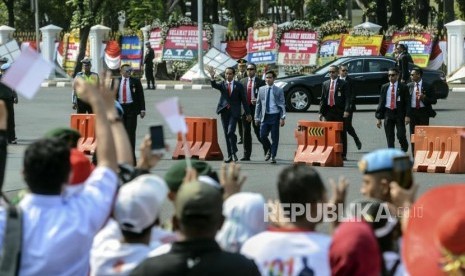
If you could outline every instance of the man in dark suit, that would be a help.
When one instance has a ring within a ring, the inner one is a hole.
[[[155,81],[154,77],[153,68],[154,64],[153,63],[153,59],[155,58],[154,51],[151,47],[150,43],[148,40],[145,44],[146,46],[146,50],[144,60],[145,75],[147,82],[147,88],[145,89],[155,89]],[[152,86],[150,86],[150,83],[152,83]]]
[[[395,148],[395,133],[394,128],[397,128],[397,137],[403,151],[407,153],[408,147],[408,142],[406,136],[406,130],[405,125],[410,123],[411,110],[409,93],[407,85],[404,84],[398,81],[399,75],[399,70],[396,68],[392,68],[388,70],[389,83],[384,84],[381,88],[379,104],[376,111],[375,116],[378,119],[376,127],[381,128],[382,121],[384,118],[384,126],[388,147],[389,148]]]
[[[256,76],[256,65],[250,62],[247,66],[247,73],[248,77],[241,79],[241,84],[245,87],[246,93],[247,103],[251,112],[251,116],[254,117],[255,113],[256,101],[259,87],[264,86],[266,82]],[[261,143],[260,134],[260,127],[246,120],[245,113],[242,119],[244,142],[244,156],[239,160],[244,161],[250,161],[250,157],[252,152],[252,144],[251,125],[253,126],[254,132],[259,142]],[[263,144],[264,153],[266,156],[267,152],[265,146]]]
[[[324,82],[322,86],[322,93],[320,103],[319,117],[320,121],[324,120],[334,122],[340,122],[344,123],[344,119],[350,115],[350,109],[351,97],[346,82],[338,78],[339,67],[335,65],[331,65],[329,68],[330,79]],[[342,130],[343,155],[342,153],[343,160],[347,160],[346,156],[347,152],[347,133]]]
[[[344,131],[348,134],[352,136],[356,144],[358,150],[362,149],[362,144],[352,124],[353,114],[356,110],[356,93],[352,88],[352,80],[348,75],[348,66],[346,65],[340,65],[339,72],[339,79],[346,81],[349,93],[351,95],[350,106],[350,113],[348,117],[344,118]]]
[[[139,114],[141,118],[145,118],[145,99],[142,84],[138,78],[131,77],[132,67],[128,64],[123,64],[120,69],[121,77],[112,80],[111,87],[113,89],[117,87],[116,99],[121,105],[124,111],[123,118],[123,123],[128,134],[133,151],[134,160],[136,160],[135,155],[136,127],[137,129],[137,117]]]
[[[218,83],[214,80],[215,75],[215,71],[213,67],[209,67],[208,70],[211,77],[211,87],[220,91],[220,98],[218,103],[216,112],[221,115],[221,119],[226,140],[228,156],[225,160],[226,164],[232,161],[236,162],[238,159],[236,154],[238,150],[237,147],[237,139],[235,131],[238,120],[240,120],[241,112],[241,103],[243,107],[246,115],[246,120],[251,121],[252,119],[244,88],[240,82],[234,81],[235,69],[231,67],[225,68],[225,81]]]
[[[426,83],[422,81],[422,77],[423,73],[422,69],[418,67],[414,67],[411,72],[411,76],[412,82],[408,84],[411,103],[410,131],[410,134],[414,134],[415,130],[415,126],[420,125],[429,125],[429,117],[436,117],[436,112],[433,110],[432,105],[438,103],[434,91]],[[414,156],[414,144],[412,144],[412,153]]]
[[[277,75],[274,71],[271,70],[266,72],[265,77],[266,85],[259,88],[254,119],[257,126],[260,125],[260,138],[264,146],[268,150],[264,161],[268,161],[271,157],[271,163],[276,163],[276,158],[279,142],[279,127],[283,127],[285,124],[285,120],[286,116],[284,94],[283,89],[274,85],[274,81]],[[271,138],[272,142],[271,144],[267,136],[271,133]]]
[[[246,69],[247,65],[247,60],[240,58],[242,59],[237,60],[237,67],[238,69],[234,77],[234,80],[239,81],[240,81],[248,76],[247,73]],[[240,139],[239,140],[238,144],[243,144],[244,138],[244,132],[243,127],[242,120],[239,120],[238,123],[238,130]]]
[[[408,52],[407,47],[403,44],[397,44],[396,48],[397,54],[397,58],[396,65],[400,73],[400,80],[401,82],[406,84],[408,83],[410,78],[409,73],[409,63],[413,64],[413,60],[411,56]]]

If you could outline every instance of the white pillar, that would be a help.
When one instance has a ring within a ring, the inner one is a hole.
[[[99,73],[103,70],[103,58],[102,60],[103,52],[103,47],[102,42],[108,39],[108,35],[111,29],[105,26],[100,25],[96,25],[91,27],[89,35],[90,49],[90,55],[92,67],[91,66],[91,71]]]
[[[5,25],[1,25],[3,26],[0,26],[0,45],[6,44],[8,42],[13,39],[13,34],[15,31],[15,29],[11,27]]]
[[[62,28],[59,27],[51,24],[50,25],[40,28],[40,30],[42,33],[42,38],[41,53],[43,57],[53,63],[54,63],[55,57],[55,44],[58,38],[58,36],[62,29]],[[55,71],[51,71],[53,72],[49,75],[49,79],[54,79],[55,77]]]
[[[217,49],[221,51],[221,43],[226,40],[225,39],[227,28],[223,26],[217,24],[213,24],[213,33],[212,46]]]
[[[464,63],[464,49],[465,27],[465,21],[459,20],[455,20],[444,25],[447,29],[447,75],[449,75],[453,72],[460,68]]]
[[[145,26],[140,29],[142,32],[143,36],[143,40],[144,46],[147,41],[149,41],[150,36],[149,32],[151,31],[151,27],[152,26],[149,25]]]

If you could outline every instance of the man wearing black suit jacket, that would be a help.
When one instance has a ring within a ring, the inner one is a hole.
[[[211,87],[220,91],[220,98],[218,103],[216,112],[221,115],[221,119],[226,140],[228,157],[224,162],[228,163],[234,160],[234,162],[238,161],[237,154],[237,139],[235,131],[238,120],[240,120],[241,112],[241,103],[246,115],[246,120],[251,121],[252,119],[250,110],[247,101],[245,90],[241,83],[237,81],[234,81],[235,69],[231,67],[225,68],[225,81],[218,83],[214,80],[215,75],[215,71],[213,67],[209,67],[208,70],[211,77]]]
[[[256,65],[250,62],[247,66],[247,77],[241,79],[241,83],[244,87],[246,92],[247,103],[249,107],[252,117],[255,117],[255,112],[257,96],[258,91],[259,87],[264,86],[266,82],[256,76]],[[242,118],[243,129],[244,131],[243,137],[244,135],[244,156],[239,160],[244,161],[250,161],[251,154],[252,150],[252,145],[251,124],[258,140],[261,144],[260,133],[260,127],[251,122],[246,120],[245,114]],[[264,151],[264,155],[266,155],[267,151],[264,145],[262,144]]]
[[[403,151],[407,153],[408,147],[408,142],[406,136],[406,130],[405,125],[410,123],[411,110],[409,93],[408,88],[406,85],[398,81],[399,75],[399,70],[396,68],[392,68],[388,70],[389,83],[384,84],[381,88],[379,104],[376,111],[375,116],[378,119],[376,127],[381,128],[382,121],[384,118],[384,126],[388,147],[389,148],[394,148],[395,140],[395,133],[394,128],[397,128],[397,137]]]
[[[350,113],[348,117],[344,119],[344,131],[348,134],[352,136],[356,144],[358,150],[361,150],[362,146],[362,144],[352,124],[353,114],[356,110],[356,93],[353,89],[352,84],[352,80],[348,75],[348,66],[346,65],[340,65],[339,72],[339,78],[345,81],[346,81],[349,93],[351,95],[350,106]]]
[[[322,86],[322,93],[320,102],[319,119],[321,120],[336,122],[344,122],[344,119],[348,117],[350,113],[350,108],[351,98],[346,82],[338,78],[339,67],[335,65],[331,65],[329,68],[330,79],[324,82]],[[347,133],[342,130],[343,155],[342,153],[343,160],[347,160],[346,156],[347,152]]]
[[[409,77],[409,63],[413,64],[413,60],[411,56],[408,52],[407,47],[403,44],[399,44],[396,46],[397,56],[396,65],[400,73],[400,77],[399,80],[403,83],[407,84],[410,78]]]
[[[408,84],[411,103],[410,133],[410,134],[414,134],[415,130],[415,126],[420,125],[429,125],[429,117],[436,117],[436,112],[433,110],[432,105],[438,103],[434,91],[426,83],[422,81],[422,77],[423,73],[422,69],[418,67],[414,67],[411,72],[411,76],[412,82]],[[412,153],[414,156],[414,144],[412,144]]]
[[[142,85],[139,79],[130,76],[132,71],[130,64],[123,64],[120,69],[121,77],[112,80],[111,87],[113,90],[116,84],[118,86],[117,90],[116,99],[122,106],[124,112],[122,120],[129,137],[130,142],[133,150],[133,156],[135,161],[135,143],[136,139],[137,117],[139,114],[141,118],[145,118],[145,99]]]

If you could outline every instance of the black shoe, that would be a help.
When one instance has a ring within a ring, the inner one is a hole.
[[[231,156],[228,157],[228,158],[224,160],[224,163],[229,163],[233,161],[231,160],[233,160]]]
[[[265,161],[266,161],[270,160],[271,156],[271,152],[269,151],[268,151],[265,157]]]
[[[271,163],[274,164],[276,163],[276,161],[275,157],[272,157],[271,159]]]
[[[236,154],[233,154],[232,157],[235,163],[236,162],[238,161],[238,158]]]
[[[11,144],[17,144],[17,139],[15,139],[8,142]]]
[[[250,161],[251,160],[250,157],[244,157],[239,160],[241,161]]]
[[[358,150],[361,150],[362,146],[362,144],[360,140],[358,139],[356,140],[355,141],[356,145]]]
[[[342,157],[343,161],[348,161],[347,157],[345,156]]]
[[[238,144],[243,144],[243,140],[239,140]]]

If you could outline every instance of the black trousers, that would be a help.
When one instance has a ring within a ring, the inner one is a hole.
[[[397,132],[397,138],[401,146],[401,151],[408,152],[408,142],[406,136],[405,118],[404,114],[398,114],[397,109],[392,110],[387,108],[385,114],[384,126],[387,143],[388,148],[395,148],[395,129]]]
[[[225,108],[221,112],[221,119],[224,133],[226,142],[228,157],[230,157],[238,151],[237,146],[237,137],[235,133],[236,129],[236,126],[239,119],[239,117],[237,117],[233,116],[230,110]]]
[[[155,88],[155,82],[153,70],[153,64],[151,63],[149,63],[145,65],[145,75],[147,82],[147,88]],[[152,86],[149,84],[152,83]]]
[[[252,151],[252,141],[251,128],[253,127],[254,132],[257,139],[262,145],[263,146],[264,154],[266,154],[267,150],[267,149],[263,144],[260,137],[260,126],[257,126],[254,122],[255,109],[255,105],[249,105],[249,109],[251,110],[252,122],[247,122],[246,117],[245,115],[242,116],[243,134],[243,139],[244,157],[249,158],[250,158]]]
[[[410,134],[414,134],[415,130],[415,126],[425,125],[429,125],[429,117],[427,113],[427,110],[424,106],[423,108],[415,109],[417,108],[412,108],[412,113],[411,115],[409,129],[410,127]],[[414,144],[411,144],[412,155],[414,155]]]
[[[343,110],[342,112],[341,110],[334,107],[330,107],[324,117],[326,121],[333,122],[342,122],[344,126]],[[341,138],[343,146],[343,151],[342,156],[346,158],[347,152],[347,132],[343,130],[341,135],[342,137]]]
[[[9,98],[7,99],[2,98],[1,100],[3,100],[5,104],[8,113],[7,124],[7,134],[8,142],[11,142],[16,139],[15,126],[14,104],[14,102],[13,98]]]
[[[122,119],[123,121],[124,126],[127,132],[129,139],[133,152],[134,163],[135,161],[136,163],[135,152],[136,133],[137,125],[137,118],[139,114],[139,110],[137,110],[137,108],[135,104],[131,103],[127,104],[121,104],[123,108],[124,114]]]
[[[93,114],[93,113],[92,109],[90,105],[83,101],[78,98],[77,99],[77,113],[80,114],[84,114],[88,113],[89,114]]]

